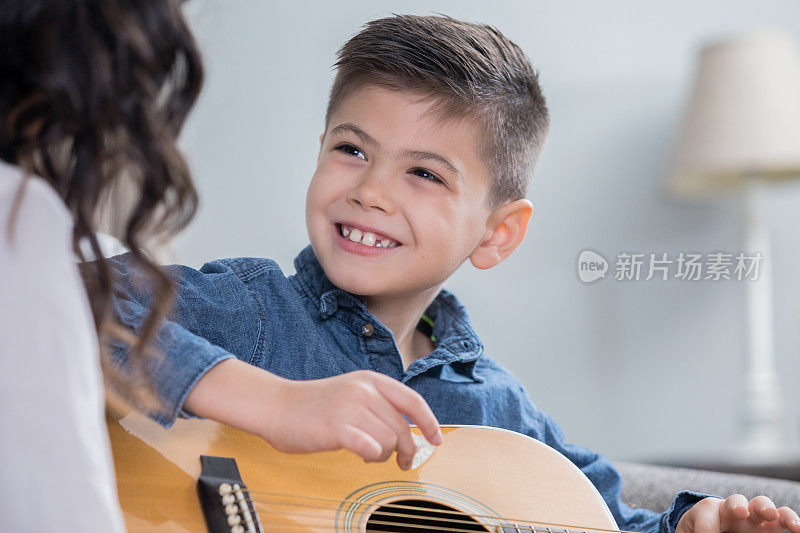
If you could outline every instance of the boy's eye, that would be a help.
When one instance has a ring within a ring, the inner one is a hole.
[[[347,143],[343,143],[336,146],[334,149],[362,159],[366,161],[366,155],[357,147],[351,144]]]
[[[410,169],[410,173],[417,175],[425,179],[443,184],[444,184],[443,180],[442,180],[435,174],[423,168],[416,168],[411,170]]]

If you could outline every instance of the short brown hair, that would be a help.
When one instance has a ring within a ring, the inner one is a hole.
[[[437,101],[437,112],[446,117],[476,117],[483,128],[483,139],[479,150],[492,175],[488,201],[492,208],[508,201],[525,197],[531,174],[545,141],[549,125],[549,113],[535,72],[528,59],[520,48],[492,26],[461,21],[445,16],[396,15],[368,22],[361,31],[342,46],[334,66],[337,71],[330,93],[326,115],[326,128],[332,115],[345,97],[359,87],[372,84],[396,90],[416,92]]]

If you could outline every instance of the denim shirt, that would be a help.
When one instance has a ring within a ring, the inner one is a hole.
[[[443,289],[424,313],[433,320],[434,351],[405,369],[392,332],[368,311],[362,298],[335,287],[327,278],[310,245],[295,258],[296,275],[286,277],[276,262],[268,259],[244,258],[211,261],[198,270],[183,266],[167,266],[177,285],[174,312],[157,336],[157,343],[164,356],[153,371],[156,388],[166,409],[150,416],[168,428],[179,415],[192,416],[181,409],[191,387],[214,365],[232,356],[283,377],[295,380],[319,379],[357,370],[373,370],[397,379],[423,395],[441,424],[480,425],[503,428],[525,434],[554,448],[578,466],[601,493],[621,530],[673,533],[682,514],[705,495],[689,492],[678,492],[671,507],[662,514],[629,506],[620,500],[622,481],[614,466],[603,456],[581,446],[565,443],[562,431],[550,417],[534,405],[521,383],[507,370],[484,353],[484,347],[470,323],[466,310],[453,295]],[[115,283],[115,310],[124,323],[136,329],[149,310],[148,283],[131,266],[131,253],[111,258],[112,268],[119,274]],[[124,363],[125,351],[118,347],[114,354]]]

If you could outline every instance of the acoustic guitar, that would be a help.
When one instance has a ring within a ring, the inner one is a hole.
[[[120,502],[129,532],[204,532],[217,533],[306,532],[310,533],[401,532],[586,533],[617,532],[617,525],[597,490],[575,465],[551,448],[524,435],[505,430],[474,426],[442,426],[444,440],[420,466],[405,472],[391,459],[382,463],[367,463],[347,451],[289,455],[275,450],[262,439],[210,420],[180,419],[168,430],[143,416],[109,404],[107,421],[115,464]]]

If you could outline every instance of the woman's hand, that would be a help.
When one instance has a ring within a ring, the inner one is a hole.
[[[442,438],[438,422],[424,399],[415,391],[388,376],[370,371],[358,371],[329,378],[309,381],[293,381],[284,379],[236,359],[229,359],[219,363],[204,375],[190,392],[184,404],[184,409],[199,416],[216,420],[260,436],[280,451],[299,453],[347,449],[368,461],[385,461],[397,450],[397,462],[401,469],[409,469],[416,449],[405,415],[420,428],[427,440],[435,445],[441,444]]]
[[[717,533],[721,532],[742,533],[780,533],[787,530],[793,533],[800,533],[800,519],[795,511],[787,507],[776,508],[773,502],[766,496],[758,496],[749,501],[741,494],[734,494],[726,499],[714,498],[705,498],[696,504],[682,516],[676,529],[676,533]]]

